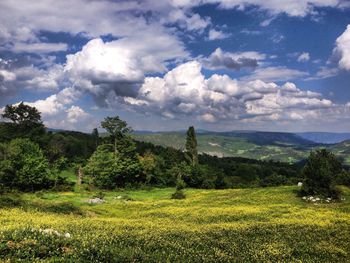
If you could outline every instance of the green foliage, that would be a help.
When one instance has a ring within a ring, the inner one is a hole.
[[[336,179],[336,183],[340,185],[345,185],[349,187],[350,187],[350,172],[348,171],[342,171],[342,173],[340,173]]]
[[[274,173],[270,175],[261,179],[260,184],[260,186],[266,187],[271,186],[275,186],[284,185],[288,183],[288,178],[285,177],[285,176],[277,174],[278,173]]]
[[[104,199],[106,195],[104,192],[100,191],[96,193],[95,193],[93,197],[94,198]]]
[[[16,105],[6,105],[4,112],[2,115],[3,118],[11,120],[13,122],[5,123],[0,123],[0,141],[8,141],[12,139],[19,138],[28,138],[36,142],[41,143],[43,137],[45,133],[45,128],[41,121],[41,117],[39,111],[34,107],[32,107],[21,102],[20,104]]]
[[[177,181],[176,185],[176,189],[177,191],[181,191],[181,190],[185,189],[186,185],[186,184],[183,180],[179,178]]]
[[[335,187],[335,183],[336,179],[342,172],[342,166],[333,153],[330,152],[325,149],[321,149],[313,152],[311,152],[306,164],[303,169],[302,173],[304,177],[304,180],[302,190],[302,194],[309,195],[320,195],[328,197],[337,198],[339,197],[339,193]]]
[[[186,151],[185,155],[189,163],[193,166],[198,165],[198,159],[197,142],[195,130],[193,126],[190,126],[187,131],[186,136],[186,143],[185,145]]]
[[[100,188],[108,189],[112,189],[116,187],[124,187],[128,183],[134,183],[145,180],[140,176],[141,165],[138,159],[126,156],[120,154],[116,154],[111,151],[112,145],[100,145],[95,152],[88,161],[87,165],[84,168],[84,173],[92,179],[92,184]]]
[[[8,148],[2,153],[2,157],[0,160],[0,182],[5,185],[12,188],[16,188],[21,190],[32,191],[44,188],[51,187],[54,181],[54,177],[49,168],[48,163],[38,145],[27,139],[13,139],[6,147]]]
[[[99,144],[99,133],[97,128],[94,128],[91,135],[92,137],[93,142],[96,148],[97,148],[97,147]]]
[[[72,163],[76,162],[80,163],[89,158],[96,148],[95,143],[91,135],[85,134],[80,132],[68,131],[59,131],[61,132],[51,133],[47,134],[46,138],[46,142],[44,146],[44,150],[45,154],[48,158],[50,163],[52,163],[62,157],[67,158],[67,163]]]
[[[172,194],[171,199],[185,199],[186,197],[185,192],[184,194],[183,190],[177,190]]]
[[[114,151],[116,154],[118,149],[119,150],[117,146],[117,141],[121,139],[131,132],[132,131],[131,127],[129,127],[126,121],[122,120],[121,120],[119,116],[114,116],[116,117],[106,117],[101,123],[101,127],[103,128],[109,133],[112,140],[114,144]]]
[[[21,102],[20,104],[16,105],[6,105],[4,112],[2,115],[3,118],[8,119],[17,124],[24,124],[41,123],[41,117],[39,111],[34,107],[32,107]]]
[[[247,164],[239,164],[238,167],[235,172],[235,176],[240,177],[242,181],[243,184],[251,184],[256,182],[257,178],[257,173],[255,167],[251,165]]]

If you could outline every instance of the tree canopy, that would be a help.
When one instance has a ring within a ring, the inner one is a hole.
[[[6,105],[4,112],[2,115],[3,118],[11,120],[12,122],[17,124],[30,123],[35,123],[37,124],[42,123],[41,118],[40,112],[34,107],[32,107],[21,102],[17,105]]]

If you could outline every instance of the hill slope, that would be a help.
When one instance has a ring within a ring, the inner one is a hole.
[[[290,163],[299,161],[307,157],[311,150],[320,147],[327,147],[339,156],[343,158],[347,164],[350,164],[350,149],[348,150],[346,142],[332,145],[318,144],[292,133],[266,132],[244,131],[222,132],[217,132],[201,131],[197,133],[198,148],[199,152],[215,155],[219,157],[231,156],[249,158],[263,160],[271,160],[288,162]],[[167,146],[179,149],[184,149],[185,141],[185,132],[177,132],[140,133],[132,134],[136,140],[149,142],[158,145]]]
[[[293,134],[289,136],[285,133],[275,133],[276,137],[274,139],[274,133],[267,133],[259,132],[255,133],[251,132],[234,132],[226,133],[204,132],[197,134],[198,148],[199,152],[215,155],[220,157],[229,156],[243,157],[264,160],[269,160],[267,159],[290,162],[294,162],[302,159],[306,156],[309,149],[316,144],[298,137]],[[173,147],[177,149],[184,149],[185,139],[185,134],[182,132],[161,132],[163,133],[143,134],[135,134],[133,135],[135,139],[152,143],[158,145]]]

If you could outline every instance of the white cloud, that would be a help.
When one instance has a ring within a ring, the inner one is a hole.
[[[19,0],[15,2],[8,0],[4,0],[0,2],[0,36],[1,48],[15,51],[16,52],[29,52],[46,53],[66,50],[68,46],[64,43],[44,43],[40,37],[40,32],[46,31],[56,33],[65,32],[74,36],[79,35],[87,37],[89,39],[97,38],[102,36],[111,35],[118,38],[129,37],[134,37],[139,40],[145,35],[152,36],[172,36],[175,28],[177,26],[190,33],[203,33],[205,29],[211,24],[210,18],[206,17],[202,17],[198,14],[191,11],[190,8],[179,8],[170,1],[155,1],[151,0],[137,1],[122,0],[118,1],[74,0],[76,1],[64,0],[57,1],[53,0],[38,0],[33,3],[23,0]]]
[[[336,42],[336,46],[333,51],[333,55],[338,62],[339,69],[340,68],[346,70],[350,70],[350,24],[349,24],[344,32],[337,38]]]
[[[28,43],[18,42],[11,46],[11,45],[6,48],[16,53],[26,52],[27,53],[34,53],[38,54],[49,53],[54,52],[65,51],[68,49],[68,45],[65,43]]]
[[[290,16],[299,16],[303,17],[316,12],[315,8],[320,7],[325,7],[344,8],[345,0],[297,0],[299,1],[291,0],[286,0],[282,1],[278,0],[263,1],[259,0],[202,0],[201,3],[219,3],[220,8],[229,9],[236,8],[241,10],[247,7],[252,5],[260,7],[261,9],[268,10],[271,14],[275,14],[284,13]],[[198,3],[198,1],[193,1],[194,3]],[[187,4],[192,4],[190,3],[184,3]]]
[[[139,39],[127,38],[104,43],[101,39],[95,39],[88,42],[83,49],[75,54],[67,56],[67,62],[64,70],[74,85],[91,93],[100,105],[105,105],[107,97],[112,93],[118,96],[127,96],[131,97],[136,96],[138,88],[143,81],[144,75],[148,73],[162,72],[166,70],[166,62],[187,56],[187,54],[179,44],[176,38],[162,35],[150,36],[146,35]]]
[[[218,40],[227,38],[231,35],[229,34],[228,34],[222,31],[213,29],[210,29],[208,35],[208,40]]]
[[[308,52],[304,52],[300,54],[297,59],[298,62],[306,62],[310,60],[310,56]]]
[[[250,75],[246,77],[243,78],[246,80],[252,80],[259,79],[265,81],[285,81],[294,79],[303,78],[308,76],[308,73],[293,69],[288,68],[281,66],[278,67],[272,67],[258,68]]]
[[[68,105],[72,104],[73,102],[77,100],[80,95],[79,91],[73,88],[66,88],[55,94],[54,94],[42,100],[38,100],[34,102],[24,102],[29,105],[37,108],[42,114],[45,117],[56,115],[66,110]]]
[[[83,121],[91,116],[78,106],[73,105],[68,109],[66,110],[67,114],[67,121],[71,123],[75,123]]]
[[[201,72],[201,64],[196,61],[190,61],[177,67],[165,74],[163,78],[157,77],[147,77],[139,92],[138,98],[133,99],[131,104],[126,100],[123,101],[133,109],[137,109],[141,112],[161,115],[170,118],[188,118],[190,115],[202,121],[209,122],[216,122],[240,120],[249,121],[253,119],[257,121],[269,121],[273,120],[280,121],[304,120],[310,118],[318,118],[326,110],[333,109],[336,105],[329,100],[322,98],[321,94],[309,91],[303,91],[296,87],[295,84],[288,82],[280,86],[274,83],[265,82],[261,80],[247,81],[241,81],[233,79],[226,75],[219,75],[215,74],[207,79]]]
[[[0,70],[0,77],[4,78],[3,79],[3,81],[7,82],[8,81],[14,81],[16,79],[16,75],[14,73],[7,70]]]
[[[338,68],[320,67],[319,71],[313,76],[305,79],[306,80],[313,80],[329,78],[334,76],[338,75],[340,70]]]

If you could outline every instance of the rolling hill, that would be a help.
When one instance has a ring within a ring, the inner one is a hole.
[[[214,132],[200,130],[197,134],[198,148],[199,152],[222,157],[242,157],[263,160],[272,160],[292,163],[297,162],[307,157],[310,151],[315,148],[324,147],[328,148],[333,151],[336,155],[344,159],[346,164],[350,164],[350,141],[336,144],[325,144],[317,143],[302,137],[297,134],[292,133],[272,132],[248,131]],[[177,132],[136,132],[133,135],[136,140],[148,142],[158,145],[167,146],[179,149],[184,149],[185,141],[185,131],[179,131]]]

